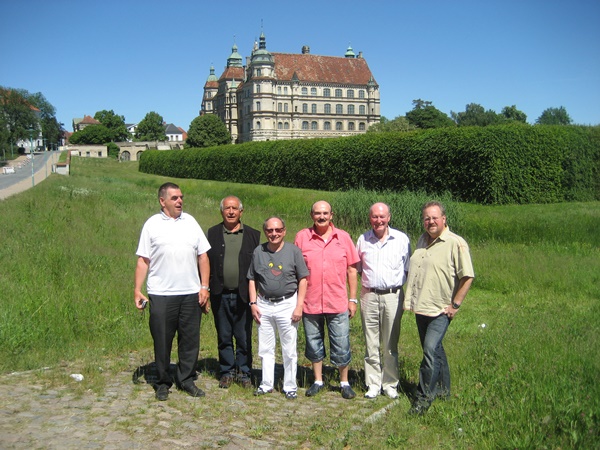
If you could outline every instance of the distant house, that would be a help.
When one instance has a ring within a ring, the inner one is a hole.
[[[125,124],[126,127],[128,132],[130,133],[131,138],[128,139],[128,142],[132,142],[133,138],[136,134],[138,124],[136,123],[134,124]]]
[[[173,124],[169,124],[165,125],[165,133],[168,139],[168,141],[183,142],[185,139],[184,135],[184,131],[181,128],[177,127]]]
[[[101,123],[97,120],[88,115],[87,115],[82,118],[77,118],[73,119],[73,131],[75,132],[83,130],[86,127],[90,125],[97,125]]]

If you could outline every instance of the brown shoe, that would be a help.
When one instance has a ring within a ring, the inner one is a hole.
[[[241,386],[245,389],[249,389],[253,387],[251,379],[252,378],[248,375],[243,375],[240,380],[240,382]]]
[[[226,374],[221,376],[219,383],[219,388],[226,389],[230,387],[233,382],[233,376],[230,374]]]

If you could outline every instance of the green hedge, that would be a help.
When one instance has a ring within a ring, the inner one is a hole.
[[[144,152],[139,163],[141,171],[165,176],[272,185],[333,191],[360,188],[382,191],[422,191],[433,194],[449,192],[458,200],[492,204],[519,203],[539,203],[563,201],[586,201],[600,199],[600,127],[503,125],[486,127],[447,128],[398,133],[374,133],[345,138],[257,142],[200,149]]]

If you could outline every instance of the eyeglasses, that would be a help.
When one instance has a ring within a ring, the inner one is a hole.
[[[440,217],[426,217],[422,220],[425,222],[434,222],[440,219]]]
[[[286,230],[284,229],[286,228],[272,228],[268,229],[265,229],[265,233],[269,234],[276,233],[280,234],[281,233]]]

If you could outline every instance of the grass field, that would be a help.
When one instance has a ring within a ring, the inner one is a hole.
[[[348,424],[336,413],[331,427],[318,426],[320,418],[306,418],[307,441],[321,448],[600,448],[600,319],[594,308],[600,304],[600,202],[540,205],[484,206],[467,204],[449,205],[450,226],[469,242],[477,277],[465,303],[444,340],[452,373],[453,395],[450,401],[435,403],[425,418],[408,417],[409,402],[405,395],[379,421]],[[93,369],[101,359],[106,370],[121,370],[118,356],[133,351],[147,352],[152,347],[146,319],[135,310],[132,300],[136,245],[143,222],[158,209],[156,190],[165,178],[138,173],[136,163],[74,158],[70,177],[54,175],[31,190],[1,202],[0,224],[3,236],[0,252],[2,303],[0,314],[0,373],[57,365],[78,360],[93,381]],[[270,214],[279,214],[287,220],[289,242],[299,229],[310,225],[309,208],[314,201],[324,199],[339,207],[338,223],[346,223],[354,238],[368,227],[366,208],[363,227],[343,214],[370,199],[355,202],[345,194],[193,180],[176,180],[186,195],[184,209],[196,217],[204,229],[220,221],[218,202],[227,194],[239,195],[245,206],[244,221],[258,229]],[[421,353],[413,315],[404,314],[400,344],[402,385],[409,392],[417,380]],[[397,227],[407,230],[413,244],[418,237],[418,204],[423,197],[415,196],[407,210],[399,206],[403,199],[381,196],[395,207]],[[209,314],[202,322],[201,357],[217,358],[215,328]],[[353,372],[360,374],[364,349],[360,320],[352,321]]]

